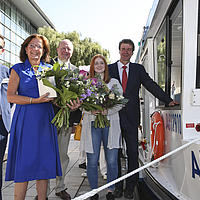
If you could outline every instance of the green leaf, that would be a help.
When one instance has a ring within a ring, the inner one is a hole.
[[[71,99],[76,99],[78,97],[76,93],[73,92],[68,90],[65,86],[62,86],[62,88],[63,94],[62,94],[64,99],[66,100],[64,101],[69,103]]]
[[[61,95],[62,95],[62,91],[54,86],[45,78],[43,78],[42,81],[44,85],[49,87],[52,88]]]
[[[53,71],[58,72],[60,69],[60,64],[57,62],[53,64]]]

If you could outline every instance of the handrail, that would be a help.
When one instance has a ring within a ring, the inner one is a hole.
[[[157,159],[152,161],[153,162],[148,163],[141,167],[119,178],[96,189],[91,190],[91,191],[84,194],[80,196],[76,197],[73,199],[71,200],[83,200],[88,198],[105,189],[112,185],[125,179],[145,169],[153,165],[170,156],[185,148],[198,141],[200,141],[200,138],[197,138],[185,144],[170,152]]]

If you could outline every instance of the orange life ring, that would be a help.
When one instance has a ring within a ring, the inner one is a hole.
[[[151,134],[151,145],[153,158],[156,159],[162,156],[163,156],[164,152],[164,125],[163,120],[161,114],[157,111],[153,113],[151,117],[151,129],[152,133]]]

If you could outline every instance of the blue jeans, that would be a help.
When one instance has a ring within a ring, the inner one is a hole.
[[[116,179],[118,175],[118,167],[117,163],[118,157],[118,149],[114,148],[115,149],[109,149],[107,148],[108,140],[109,127],[101,128],[95,128],[94,126],[94,122],[92,122],[91,132],[92,136],[92,140],[93,148],[94,153],[87,153],[87,174],[89,182],[91,189],[95,189],[98,188],[98,165],[99,157],[100,153],[101,141],[103,141],[103,143],[107,165],[107,182],[110,182]],[[113,185],[108,188],[113,191],[115,187],[114,185]]]

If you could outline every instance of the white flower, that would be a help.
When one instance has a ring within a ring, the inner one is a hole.
[[[109,99],[115,99],[115,94],[114,93],[110,93],[109,95]]]
[[[70,86],[70,82],[68,81],[67,80],[65,84],[66,88],[69,88]]]
[[[78,86],[79,85],[83,85],[83,82],[81,81],[77,81]]]

